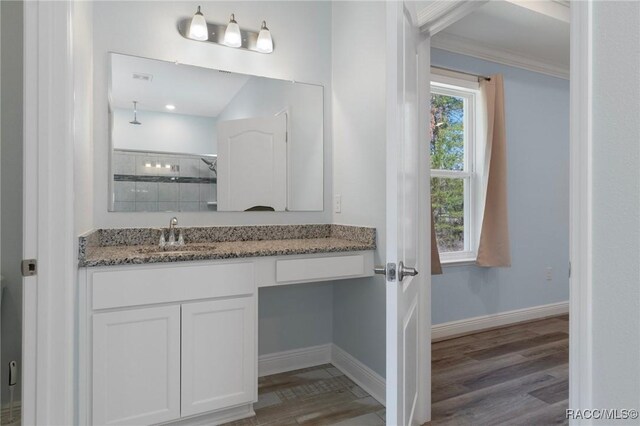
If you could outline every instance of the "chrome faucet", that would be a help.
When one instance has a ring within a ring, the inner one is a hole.
[[[169,237],[168,244],[173,247],[176,243],[175,234],[175,228],[178,224],[178,220],[177,217],[173,217],[170,221],[169,226]]]
[[[170,221],[169,226],[169,236],[168,241],[165,240],[164,231],[161,231],[159,246],[166,249],[167,247],[184,246],[184,240],[182,230],[180,232],[178,240],[176,242],[175,230],[178,225],[178,221],[177,217],[173,217]]]

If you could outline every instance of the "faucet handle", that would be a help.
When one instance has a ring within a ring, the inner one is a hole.
[[[185,242],[184,243],[183,231],[181,230],[180,229],[179,236],[177,243],[178,246],[184,246]]]
[[[159,247],[164,248],[166,246],[166,242],[164,232],[164,230],[161,230],[161,234],[159,242]]]

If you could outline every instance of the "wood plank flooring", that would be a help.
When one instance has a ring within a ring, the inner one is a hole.
[[[434,343],[432,347],[432,425],[538,425],[567,424],[565,417],[568,395],[568,315],[506,327]],[[328,364],[320,366],[259,378],[259,402],[254,405],[256,416],[231,423],[235,426],[256,425],[338,425],[367,426],[384,425],[385,408],[333,366]]]
[[[259,401],[253,406],[257,416],[230,423],[227,425],[240,426],[269,425],[330,425],[384,425],[384,407],[331,364],[325,365],[259,378]]]
[[[568,396],[568,315],[501,328],[434,343],[432,347],[432,420],[429,425],[536,425],[569,424],[565,418]]]

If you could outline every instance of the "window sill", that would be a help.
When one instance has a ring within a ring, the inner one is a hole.
[[[441,258],[441,265],[442,267],[446,267],[463,266],[476,265],[476,258],[466,258],[462,259],[458,259],[442,260]]]

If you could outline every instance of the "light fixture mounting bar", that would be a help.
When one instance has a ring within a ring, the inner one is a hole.
[[[219,24],[207,22],[208,35],[208,39],[201,42],[215,43],[225,47],[230,47],[223,44],[225,29],[226,31],[227,24]],[[242,49],[264,54],[264,52],[260,52],[257,48],[257,41],[259,32],[248,31],[241,29],[242,46],[233,49]],[[183,37],[193,41],[197,41],[199,40],[194,40],[188,37],[189,29],[191,22],[191,18],[185,18],[178,23],[178,31]]]

